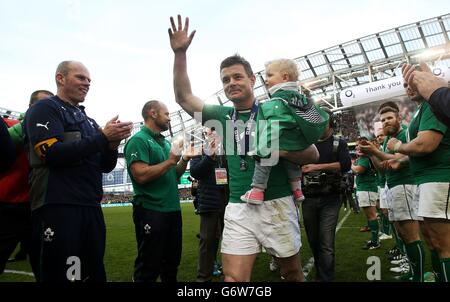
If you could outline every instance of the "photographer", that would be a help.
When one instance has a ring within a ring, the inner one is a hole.
[[[306,198],[302,205],[302,209],[305,227],[309,243],[313,253],[316,270],[316,281],[333,281],[335,276],[335,233],[339,212],[341,206],[340,195],[342,173],[350,170],[351,164],[350,154],[348,150],[347,143],[343,140],[333,136],[333,131],[336,126],[333,114],[329,109],[323,108],[330,116],[329,123],[325,132],[319,141],[315,144],[319,152],[320,156],[319,160],[317,164],[310,164],[302,166],[303,178],[303,190]]]

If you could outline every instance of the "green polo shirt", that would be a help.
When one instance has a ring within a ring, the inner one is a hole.
[[[134,198],[133,203],[136,205],[142,205],[144,208],[161,212],[166,212],[181,211],[180,207],[178,191],[178,185],[175,165],[158,178],[145,184],[140,184],[136,182],[132,175],[130,167],[135,162],[140,161],[150,165],[156,165],[168,159],[170,153],[171,145],[161,134],[157,134],[144,126],[141,130],[132,137],[126,144],[124,149],[124,153],[127,165],[127,169],[131,179],[134,191]]]
[[[416,184],[420,184],[432,182],[450,182],[450,133],[445,125],[438,120],[432,112],[428,103],[424,101],[417,109],[413,116],[408,128],[410,142],[417,137],[419,131],[424,131],[431,130],[439,132],[443,134],[443,137],[438,147],[432,152],[423,156],[410,156],[410,164]]]
[[[389,188],[392,188],[399,185],[410,184],[415,184],[413,174],[409,166],[405,166],[398,170],[388,170],[384,173],[386,173],[386,181]],[[399,133],[393,137],[399,140],[403,143],[407,143],[407,129],[403,124],[401,129]],[[392,136],[387,136],[384,141],[383,148],[383,152],[391,154],[395,153],[387,150],[387,143]]]
[[[375,171],[372,167],[370,163],[370,161],[368,157],[361,157],[356,160],[356,165],[359,166],[366,168],[365,172],[361,174],[357,174],[355,179],[357,191],[363,191],[378,192],[377,183],[377,179]]]
[[[245,159],[248,164],[247,171],[240,171],[240,157],[237,152],[233,137],[232,115],[234,108],[214,105],[204,105],[202,116],[202,123],[209,127],[214,126],[219,135],[223,138],[223,142],[228,162],[230,197],[229,201],[233,203],[242,203],[240,196],[245,194],[246,191],[250,189],[254,170],[254,160],[246,154]],[[285,168],[279,163],[272,167],[268,182],[267,188],[265,192],[265,200],[271,200],[292,195]],[[238,119],[246,122],[250,116],[250,111],[238,114]],[[238,132],[243,136],[245,127],[244,123],[237,123]],[[250,134],[254,137],[254,131]]]

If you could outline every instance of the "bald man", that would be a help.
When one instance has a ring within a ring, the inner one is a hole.
[[[104,220],[100,204],[102,197],[102,173],[110,172],[116,166],[120,141],[130,136],[132,127],[132,122],[119,122],[117,116],[109,121],[103,129],[93,119],[87,116],[82,105],[89,90],[91,80],[89,71],[82,63],[74,61],[64,61],[58,65],[55,76],[57,88],[57,95],[40,101],[30,107],[26,115],[25,128],[29,141],[30,163],[32,167],[31,188],[30,193],[33,229],[32,253],[38,255],[40,264],[36,276],[37,281],[63,282],[72,281],[107,281],[103,261],[106,233]]]
[[[128,172],[130,176],[135,194],[133,200],[133,215],[138,249],[133,278],[135,282],[156,282],[159,276],[162,282],[176,282],[178,267],[181,259],[182,243],[182,224],[180,202],[178,191],[178,179],[184,172],[190,159],[186,154],[182,156],[177,152],[171,149],[171,145],[161,133],[169,129],[170,120],[169,111],[164,104],[153,99],[144,105],[142,111],[145,126],[128,141],[124,149]]]

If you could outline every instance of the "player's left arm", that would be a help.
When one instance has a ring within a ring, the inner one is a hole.
[[[424,131],[419,131],[417,137],[408,143],[401,144],[398,148],[397,152],[410,156],[423,156],[432,152],[438,147],[442,140],[443,134],[440,132],[432,130],[426,130]]]

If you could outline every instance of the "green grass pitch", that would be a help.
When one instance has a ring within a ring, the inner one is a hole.
[[[385,256],[385,252],[394,245],[394,239],[382,241],[382,247],[377,250],[366,251],[361,249],[365,241],[370,237],[370,233],[360,233],[359,228],[367,223],[362,213],[358,214],[351,213],[342,225],[337,234],[336,241],[336,281],[349,282],[368,282],[366,272],[370,265],[366,264],[368,256],[378,256],[381,261],[381,281],[396,281],[394,274],[389,271],[390,265]],[[105,259],[105,263],[108,281],[117,282],[132,282],[133,267],[136,254],[136,246],[134,228],[131,215],[132,207],[103,208],[107,229],[107,237]],[[182,203],[183,229],[183,249],[181,262],[178,273],[178,280],[187,282],[194,281],[196,277],[198,241],[196,235],[199,229],[199,217],[194,214],[193,204],[189,203]],[[270,256],[262,252],[258,257],[253,270],[252,281],[265,282],[280,282],[279,272],[270,272],[269,267]],[[34,277],[11,272],[5,272],[0,277],[0,282],[27,282],[34,281]],[[311,259],[311,254],[303,227],[302,230],[302,246],[300,254],[303,266]],[[6,269],[11,271],[32,272],[27,261],[8,263]],[[431,270],[430,252],[426,250],[426,272]],[[309,273],[307,279],[312,280],[315,274],[314,269]],[[341,208],[340,221],[348,214]],[[219,276],[215,281],[222,281]]]

